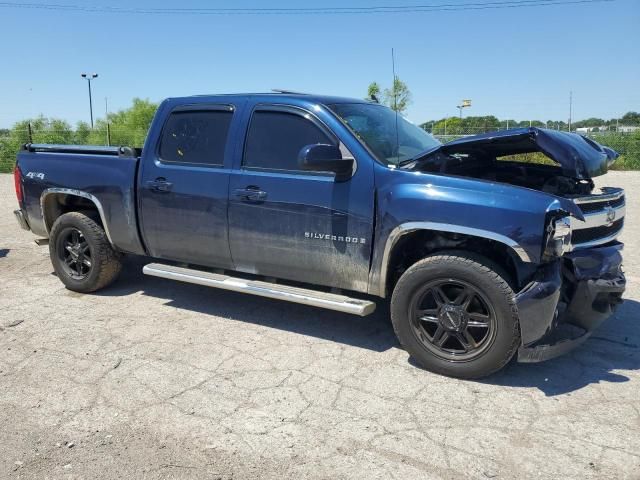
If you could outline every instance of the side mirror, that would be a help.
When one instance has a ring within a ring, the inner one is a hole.
[[[323,144],[312,144],[302,148],[298,157],[298,164],[301,170],[323,172],[334,172],[336,181],[344,181],[349,179],[353,172],[354,159],[343,159],[339,147],[333,145]]]

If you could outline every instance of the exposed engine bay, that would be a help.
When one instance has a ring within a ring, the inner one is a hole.
[[[532,127],[530,128],[494,132],[468,137],[464,137],[442,145],[414,159],[414,163],[407,167],[426,172],[460,176],[510,184],[538,190],[561,197],[578,197],[592,194],[594,188],[593,177],[605,174],[618,156],[616,152],[588,138],[576,134]],[[520,155],[534,155],[538,163],[531,163],[511,160],[520,160]]]
[[[562,168],[552,165],[499,160],[491,157],[471,154],[457,154],[449,155],[442,152],[438,152],[416,165],[416,170],[432,173],[438,173],[499,182],[534,189],[558,196],[566,197],[590,195],[595,187],[592,179],[582,180],[564,176]]]

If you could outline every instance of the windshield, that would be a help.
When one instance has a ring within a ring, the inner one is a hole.
[[[397,134],[396,130],[396,113],[391,109],[381,105],[373,104],[335,104],[329,106],[351,129],[362,142],[366,145],[379,161],[387,165],[396,165],[402,162],[413,158],[442,144],[424,130],[405,119],[401,115],[397,115]]]

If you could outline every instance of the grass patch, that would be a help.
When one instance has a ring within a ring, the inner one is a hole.
[[[505,161],[525,163],[529,163],[546,165],[557,166],[557,163],[552,160],[545,155],[539,152],[532,153],[528,153],[512,155],[497,158],[500,161]]]

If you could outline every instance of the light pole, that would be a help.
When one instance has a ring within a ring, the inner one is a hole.
[[[568,131],[571,132],[572,124],[572,91],[570,91],[569,102],[569,114],[568,127]]]
[[[462,103],[456,107],[459,109],[459,114],[461,120],[462,118],[462,112],[463,108],[471,107],[471,100],[462,100]]]
[[[86,79],[88,82],[89,99],[90,113],[91,127],[93,130],[94,124],[93,119],[92,102],[91,81],[93,79],[97,78],[99,74],[95,73],[89,74],[85,73],[81,73],[81,77]]]

